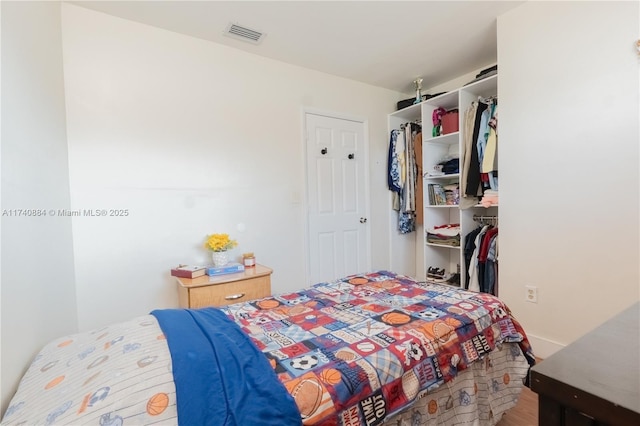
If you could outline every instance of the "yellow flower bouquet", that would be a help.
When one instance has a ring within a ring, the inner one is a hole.
[[[212,234],[207,236],[206,243],[205,241],[204,247],[209,250],[215,252],[223,252],[232,249],[238,245],[237,241],[230,239],[229,234]]]

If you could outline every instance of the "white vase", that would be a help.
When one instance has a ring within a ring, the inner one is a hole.
[[[225,266],[228,262],[228,252],[226,251],[222,251],[220,252],[212,252],[212,258],[214,266],[218,267]]]

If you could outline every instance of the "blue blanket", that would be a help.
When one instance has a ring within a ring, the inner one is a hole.
[[[151,312],[157,319],[166,337],[171,354],[177,396],[178,420],[181,425],[227,425],[231,426],[254,425],[301,425],[301,417],[295,402],[284,386],[278,379],[267,359],[236,324],[216,307],[196,310],[179,309],[156,310]]]

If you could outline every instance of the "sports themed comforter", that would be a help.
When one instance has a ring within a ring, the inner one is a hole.
[[[281,381],[294,399],[304,424],[378,425],[387,417],[404,409],[423,394],[453,380],[458,374],[505,342],[516,342],[532,365],[535,361],[523,329],[499,299],[487,294],[464,291],[450,286],[420,283],[411,278],[384,271],[365,275],[351,276],[334,282],[318,284],[302,291],[226,307],[221,310],[236,322],[266,356]]]
[[[216,309],[155,311],[150,315],[89,332],[60,338],[46,346],[34,359],[2,419],[2,424],[94,424],[118,426],[128,424],[305,424],[376,425],[391,419],[396,424],[454,424],[475,419],[481,424],[495,424],[504,410],[514,405],[528,366],[534,360],[526,336],[505,305],[493,296],[464,291],[444,285],[426,284],[388,272],[378,272],[315,285],[301,291]]]

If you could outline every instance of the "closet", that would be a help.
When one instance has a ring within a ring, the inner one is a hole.
[[[469,272],[478,273],[478,264],[468,264],[469,242],[465,248],[465,238],[475,230],[487,227],[495,228],[491,235],[496,235],[499,219],[498,203],[497,146],[497,75],[493,75],[467,85],[389,114],[388,119],[389,133],[407,123],[420,123],[422,127],[420,157],[416,161],[420,170],[418,177],[422,188],[420,219],[415,228],[415,260],[416,278],[425,280],[444,276],[450,284],[466,287],[477,281],[468,278]],[[495,113],[493,134],[489,134],[488,120]],[[483,159],[486,152],[490,157],[482,163],[477,156]],[[478,137],[485,140],[478,149]],[[477,112],[478,107],[482,112],[487,111],[483,116]],[[497,257],[496,265],[490,264],[497,273]],[[497,253],[497,239],[493,246]],[[486,144],[490,136],[492,145]],[[478,130],[482,122],[482,130]]]

